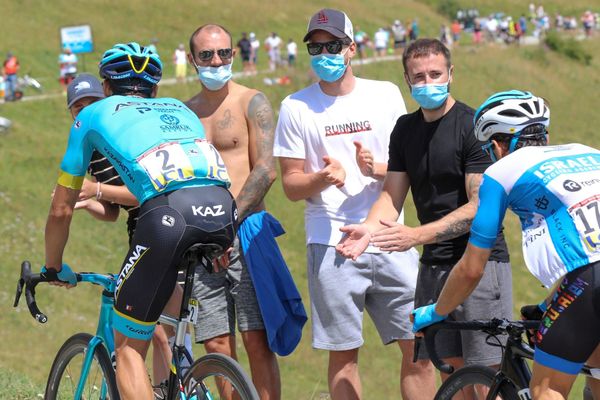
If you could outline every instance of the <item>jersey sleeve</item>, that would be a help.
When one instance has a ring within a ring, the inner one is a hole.
[[[87,124],[90,113],[84,109],[73,124],[70,133],[66,151],[61,163],[59,177],[57,183],[62,186],[73,189],[81,189],[86,171],[90,161],[93,150],[93,146],[89,142]]]
[[[484,175],[482,183],[479,192],[479,205],[471,230],[469,242],[478,247],[488,249],[492,249],[495,243],[508,206],[508,197],[504,188],[501,184],[488,175]]]
[[[295,117],[286,103],[282,103],[276,128],[275,133],[273,154],[277,157],[284,157],[300,159],[306,159],[306,151],[301,129]]]

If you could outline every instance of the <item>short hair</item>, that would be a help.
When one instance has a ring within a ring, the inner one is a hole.
[[[437,55],[441,53],[444,55],[448,69],[451,67],[451,54],[447,47],[438,39],[433,39],[426,38],[422,39],[418,39],[410,44],[404,51],[402,61],[405,73],[407,72],[407,61],[412,58],[426,57],[432,54]]]
[[[194,42],[193,44],[194,39],[202,30],[207,29],[211,31],[223,31],[229,36],[230,40],[231,46],[233,46],[231,33],[224,27],[218,24],[208,23],[210,24],[205,24],[201,26],[194,31],[190,37],[189,42],[189,47],[193,57],[195,53]]]

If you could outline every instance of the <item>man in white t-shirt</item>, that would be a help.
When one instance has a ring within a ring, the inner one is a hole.
[[[273,31],[270,36],[265,39],[265,45],[267,49],[269,57],[269,67],[271,71],[274,71],[281,62],[280,48],[282,43],[282,39]]]
[[[349,62],[356,54],[352,25],[344,12],[325,8],[312,17],[304,40],[311,58],[311,65],[320,81],[287,97],[282,103],[275,136],[274,155],[279,157],[284,191],[291,201],[306,200],[305,221],[307,240],[308,275],[312,314],[313,347],[329,351],[329,388],[332,399],[361,399],[361,387],[358,369],[358,351],[363,342],[362,333],[363,310],[367,309],[385,345],[396,341],[403,353],[401,371],[401,391],[404,399],[423,398],[422,386],[435,385],[434,370],[423,362],[413,363],[413,337],[408,316],[413,307],[414,291],[417,275],[417,251],[411,250],[406,252],[384,253],[371,247],[363,257],[353,261],[336,254],[335,247],[342,237],[340,229],[343,225],[364,220],[371,206],[381,192],[386,171],[389,136],[398,117],[406,113],[404,101],[397,86],[389,82],[361,79],[354,76]]]
[[[73,53],[71,49],[67,47],[65,47],[59,57],[58,61],[60,69],[60,78],[59,80],[66,94],[67,85],[74,79],[77,74],[77,64],[78,60],[77,56]]]

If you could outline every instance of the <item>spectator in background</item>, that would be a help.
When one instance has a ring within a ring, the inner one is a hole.
[[[152,38],[150,44],[145,47],[153,52],[158,54],[156,44],[158,43],[158,39],[156,38]]]
[[[3,64],[3,74],[5,85],[5,101],[15,101],[15,93],[17,85],[17,76],[20,66],[18,59],[9,51]]]
[[[416,18],[412,20],[410,30],[409,37],[411,42],[415,41],[419,36],[419,27],[417,19]]]
[[[288,41],[287,46],[287,50],[288,66],[292,69],[295,65],[296,60],[297,56],[297,45],[293,40],[291,37]]]
[[[518,21],[520,32],[520,36],[525,36],[527,32],[527,19],[525,15],[526,14],[522,14]]]
[[[59,56],[58,60],[60,72],[60,76],[59,81],[63,87],[63,91],[66,95],[67,90],[67,86],[72,82],[75,77],[77,73],[77,66],[78,58],[72,51],[69,47],[65,47],[62,52]]]
[[[366,55],[366,50],[365,50],[368,46],[369,42],[369,38],[366,32],[360,29],[360,28],[357,24],[354,34],[354,40],[356,44],[357,48],[358,55],[360,60],[364,59]]]
[[[589,38],[592,34],[592,29],[594,28],[595,24],[595,20],[594,16],[591,11],[587,10],[586,10],[581,18],[582,23],[584,28],[585,36]]]
[[[238,41],[237,46],[239,50],[242,61],[243,70],[244,74],[250,74],[251,72],[250,57],[251,59],[252,48],[251,43],[247,36],[246,32],[242,32],[242,38]]]
[[[480,18],[476,18],[474,22],[473,33],[473,42],[476,44],[480,44],[482,40],[482,30],[481,23],[479,19]]]
[[[250,61],[251,67],[251,74],[256,74],[257,72],[256,67],[258,56],[258,52],[260,48],[260,42],[257,38],[254,32],[250,32],[249,37],[249,38],[251,45],[251,57]]]
[[[382,27],[375,32],[374,36],[374,40],[375,52],[377,57],[382,57],[385,55],[388,44],[389,36],[388,32]]]
[[[391,31],[393,39],[394,52],[398,54],[401,53],[406,44],[406,35],[407,33],[405,28],[399,20],[395,20],[391,27]]]
[[[268,52],[269,58],[269,67],[270,71],[274,71],[281,63],[281,56],[280,51],[282,40],[276,33],[277,32],[272,32],[270,36],[265,39],[265,46]]]
[[[455,19],[451,25],[451,29],[452,39],[455,44],[458,44],[459,42],[462,29],[461,25],[457,19]]]
[[[173,56],[173,60],[175,67],[175,77],[178,82],[186,83],[187,69],[187,57],[184,44],[180,43],[178,47],[175,51]]]

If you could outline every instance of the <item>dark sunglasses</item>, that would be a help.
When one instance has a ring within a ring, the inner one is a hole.
[[[219,57],[223,60],[227,60],[232,58],[232,48],[222,48],[224,49],[212,50],[203,50],[198,52],[198,58],[199,60],[204,62],[211,61],[214,56],[215,52],[217,53]]]
[[[332,54],[336,54],[340,53],[344,45],[348,45],[349,43],[340,39],[335,40],[323,43],[317,42],[308,43],[307,48],[309,55],[313,56],[321,54],[323,50],[323,48],[327,48],[328,53]]]

